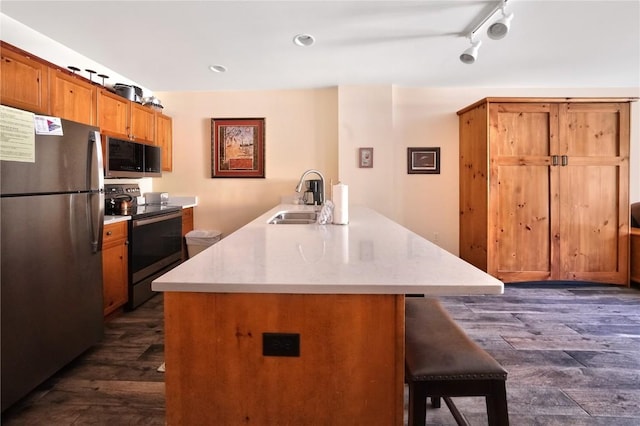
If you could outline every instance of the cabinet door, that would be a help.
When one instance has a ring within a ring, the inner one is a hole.
[[[131,109],[130,107],[131,101],[123,98],[104,89],[98,90],[98,103],[97,105],[98,119],[97,123],[101,131],[125,138],[129,137],[130,128],[129,128]]]
[[[526,104],[507,103],[490,105],[490,168],[489,223],[488,272],[504,281],[529,281],[550,279],[557,265],[557,224],[553,221],[555,207],[553,200],[558,197],[558,168],[552,166],[552,154],[557,148],[557,106],[548,104]]]
[[[121,222],[114,224],[105,226],[103,238],[103,307],[105,316],[127,303],[128,299],[128,287],[127,234],[127,222]]]
[[[133,102],[131,104],[131,138],[137,141],[154,144],[155,122],[155,112],[149,108],[143,106]]]
[[[3,47],[0,49],[1,57],[1,88],[0,97],[2,104],[30,111],[36,113],[49,114],[48,81],[48,67],[45,65],[26,56]]]
[[[628,282],[629,197],[628,193],[629,155],[629,103],[572,103],[559,105],[560,153],[564,158],[563,167],[559,167],[561,194],[560,200],[561,272],[559,279],[594,281],[623,284]]]
[[[88,82],[82,80],[59,70],[50,68],[49,70],[50,90],[50,97],[51,115],[90,125],[96,125],[96,98],[97,90],[95,86]]]
[[[172,171],[172,118],[159,113],[156,113],[155,124],[156,122],[155,140],[155,144],[162,148],[162,171]]]

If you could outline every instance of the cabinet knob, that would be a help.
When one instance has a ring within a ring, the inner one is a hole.
[[[112,231],[107,231],[106,234],[108,236],[112,235]]]

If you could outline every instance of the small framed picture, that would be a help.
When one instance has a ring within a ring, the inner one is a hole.
[[[368,147],[366,148],[359,148],[359,155],[358,168],[373,168],[373,147]]]
[[[440,174],[440,147],[416,148],[409,147],[411,148],[407,148],[408,158],[408,174]]]

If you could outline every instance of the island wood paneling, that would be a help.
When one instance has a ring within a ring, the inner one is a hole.
[[[165,341],[167,424],[254,425],[366,425],[403,425],[404,295],[330,295],[185,293],[165,292]],[[262,355],[262,335],[266,332],[300,333],[300,357],[275,357]]]

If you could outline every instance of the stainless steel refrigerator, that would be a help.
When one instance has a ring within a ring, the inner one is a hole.
[[[62,119],[63,136],[35,136],[35,162],[0,160],[1,282],[1,398],[2,412],[98,341],[103,336],[102,279],[101,249],[104,207],[102,156],[99,129]]]

